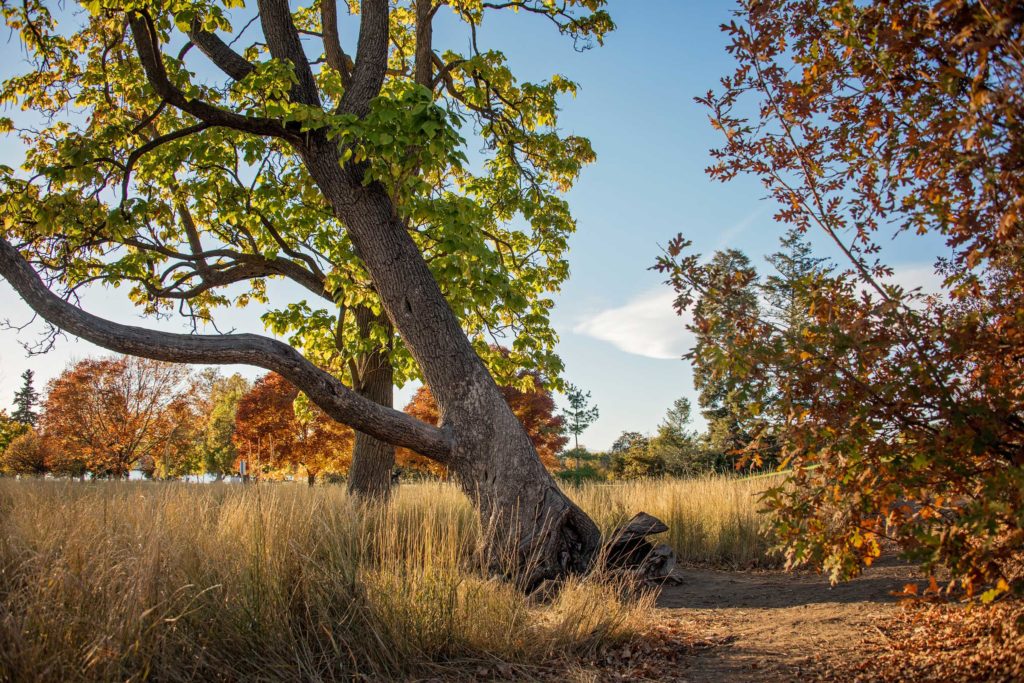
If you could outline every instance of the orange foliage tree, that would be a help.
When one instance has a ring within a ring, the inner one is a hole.
[[[536,372],[521,373],[520,380],[529,377],[532,382],[532,389],[523,390],[514,386],[500,386],[500,390],[513,412],[525,428],[543,464],[551,471],[560,469],[559,454],[568,442],[568,438],[564,434],[564,418],[556,412],[556,405],[550,390],[545,389],[542,381]],[[437,424],[440,417],[437,404],[427,386],[421,386],[404,409],[406,413],[431,424]],[[436,475],[442,475],[444,467],[407,449],[399,449],[396,456],[400,465],[431,472]]]
[[[86,470],[99,477],[124,477],[132,467],[141,461],[164,462],[181,459],[192,446],[192,427],[194,423],[189,370],[184,366],[135,357],[109,357],[82,360],[50,382],[40,425],[41,431],[50,441],[55,452],[53,457],[63,471]]]
[[[347,467],[354,436],[351,429],[329,418],[318,408],[300,399],[299,391],[277,373],[269,373],[256,381],[252,387],[240,400],[237,409],[233,439],[240,459],[245,459],[258,477],[264,470],[289,470],[301,465],[305,471],[309,485],[314,485],[317,475],[328,470]]]
[[[713,376],[774,397],[772,405],[748,404],[756,436],[745,450],[753,458],[769,438],[779,441],[789,481],[767,496],[792,563],[815,562],[839,579],[853,574],[879,556],[881,538],[893,539],[925,566],[945,565],[967,594],[986,586],[988,600],[1009,589],[1024,540],[1024,101],[1024,11],[1019,1],[895,0],[809,2],[802,0],[742,2],[735,21],[724,27],[737,65],[718,90],[700,99],[725,137],[709,175],[724,182],[744,173],[758,177],[778,206],[777,220],[802,232],[814,229],[844,254],[849,269],[839,273],[813,273],[793,284],[807,318],[797,336],[758,314],[724,317],[713,311],[695,311],[695,330],[730,329],[729,344],[718,349],[706,368]],[[935,269],[945,280],[933,297],[892,284],[891,271],[880,259],[881,244],[895,234],[933,234],[946,244]],[[682,235],[671,242],[658,266],[678,293],[678,309],[737,286],[738,273],[716,273],[688,250]]]
[[[26,431],[13,439],[7,447],[0,454],[0,471],[16,474],[37,476],[45,474],[50,469],[51,453],[51,443],[30,426]]]

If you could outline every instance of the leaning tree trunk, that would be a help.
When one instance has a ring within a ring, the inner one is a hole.
[[[368,165],[350,158],[344,162],[338,140],[317,129],[296,137],[290,128],[279,134],[287,136],[337,218],[344,224],[355,250],[365,265],[386,313],[419,366],[439,406],[441,430],[448,442],[440,458],[477,507],[484,530],[483,554],[492,568],[516,575],[525,587],[568,573],[587,570],[600,545],[600,533],[591,519],[567,498],[543,466],[527,434],[470,343],[383,184],[365,177]],[[389,36],[389,3],[384,0],[362,0],[356,62],[338,110],[362,118],[370,112],[372,100],[380,94],[386,77]],[[311,107],[323,106],[288,5],[284,0],[259,0],[261,24],[272,57],[291,61],[297,71],[290,98]],[[148,65],[152,32],[137,19],[132,24],[133,34],[142,35],[139,52],[148,75],[182,108],[195,107],[182,95],[174,93],[159,65]],[[420,23],[425,29],[430,13],[425,3]],[[427,43],[428,31],[418,31],[418,42]]]
[[[348,481],[348,492],[363,499],[383,501],[387,500],[391,491],[391,475],[395,460],[395,446],[356,430]],[[393,368],[386,348],[376,347],[370,352],[361,355],[355,364],[353,387],[357,393],[381,405],[393,407]],[[392,333],[392,326],[385,316],[376,317],[368,307],[359,306],[354,311],[358,332],[361,339],[369,339],[372,324],[384,325],[389,337]]]
[[[592,520],[565,496],[539,459],[531,441],[472,346],[383,187],[374,181],[364,185],[363,168],[353,164],[341,165],[336,144],[320,138],[304,146],[303,157],[309,171],[347,229],[358,254],[368,270],[386,312],[421,369],[440,410],[440,426],[451,438],[452,445],[445,464],[478,509],[485,534],[482,549],[488,565],[504,574],[516,574],[527,588],[542,580],[588,569],[600,543],[600,533]]]

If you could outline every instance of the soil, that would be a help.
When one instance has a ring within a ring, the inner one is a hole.
[[[900,603],[893,593],[902,591],[906,583],[921,582],[916,568],[885,558],[858,579],[830,587],[826,579],[815,574],[772,571],[744,572],[689,568],[675,570],[679,585],[665,585],[658,600],[659,613],[702,638],[676,662],[675,671],[667,672],[665,678],[695,683],[706,682],[801,681],[834,678],[860,657],[866,642],[884,637],[877,624],[893,617]]]

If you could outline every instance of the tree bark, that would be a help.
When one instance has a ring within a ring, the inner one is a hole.
[[[315,486],[317,475],[316,473],[311,471],[307,470],[307,486],[311,487]]]
[[[352,451],[352,463],[349,471],[348,486],[349,493],[368,500],[387,501],[391,491],[391,475],[395,460],[395,446],[357,430]],[[353,377],[353,388],[360,395],[381,405],[393,407],[393,369],[389,356],[389,349],[378,347],[362,355],[355,363],[358,377]],[[372,324],[384,325],[389,338],[393,333],[391,323],[385,316],[376,316],[368,307],[359,306],[354,311],[359,337],[369,340]]]
[[[503,574],[514,575],[529,589],[543,580],[587,570],[600,543],[600,533],[592,520],[567,498],[543,466],[529,438],[470,343],[383,187],[377,182],[364,183],[362,168],[353,164],[341,165],[336,145],[324,140],[305,144],[300,152],[313,178],[348,231],[359,257],[365,264],[388,315],[423,372],[440,409],[442,431],[451,435],[452,445],[447,464],[450,472],[478,509],[485,534],[482,550],[487,565]]]
[[[348,491],[360,497],[385,501],[391,496],[391,476],[395,460],[395,446],[357,431],[352,453],[352,463],[349,474]],[[382,405],[393,407],[393,369],[390,363],[388,349],[378,348],[362,356],[358,361],[360,378],[353,378],[354,388],[359,394]],[[414,64],[414,82],[429,88],[432,77],[432,30],[433,0],[416,0],[416,44]],[[394,332],[390,322],[385,316],[375,317],[368,308],[360,306],[354,311],[360,338],[366,341],[370,336],[370,328],[373,323],[386,325],[389,332]]]

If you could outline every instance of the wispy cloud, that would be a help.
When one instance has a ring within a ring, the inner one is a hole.
[[[675,294],[665,286],[640,294],[624,305],[600,311],[579,321],[573,328],[573,332],[606,342],[627,353],[658,359],[678,359],[693,346],[693,334],[685,328],[690,316],[677,316],[672,305]]]
[[[718,240],[713,249],[707,251],[704,255],[705,260],[709,260],[713,255],[716,252],[730,246],[734,246],[737,237],[745,233],[754,225],[757,220],[769,210],[767,204],[762,202],[759,206],[750,212],[733,225],[725,229],[721,232]]]
[[[696,338],[685,326],[693,320],[688,312],[682,316],[677,315],[672,305],[675,293],[666,287],[659,287],[641,293],[623,305],[598,311],[579,320],[571,330],[575,333],[609,343],[624,352],[649,358],[677,360],[692,348]],[[920,287],[925,294],[942,292],[941,279],[931,266],[923,264],[904,264],[894,268],[894,275],[885,281],[911,289]]]

